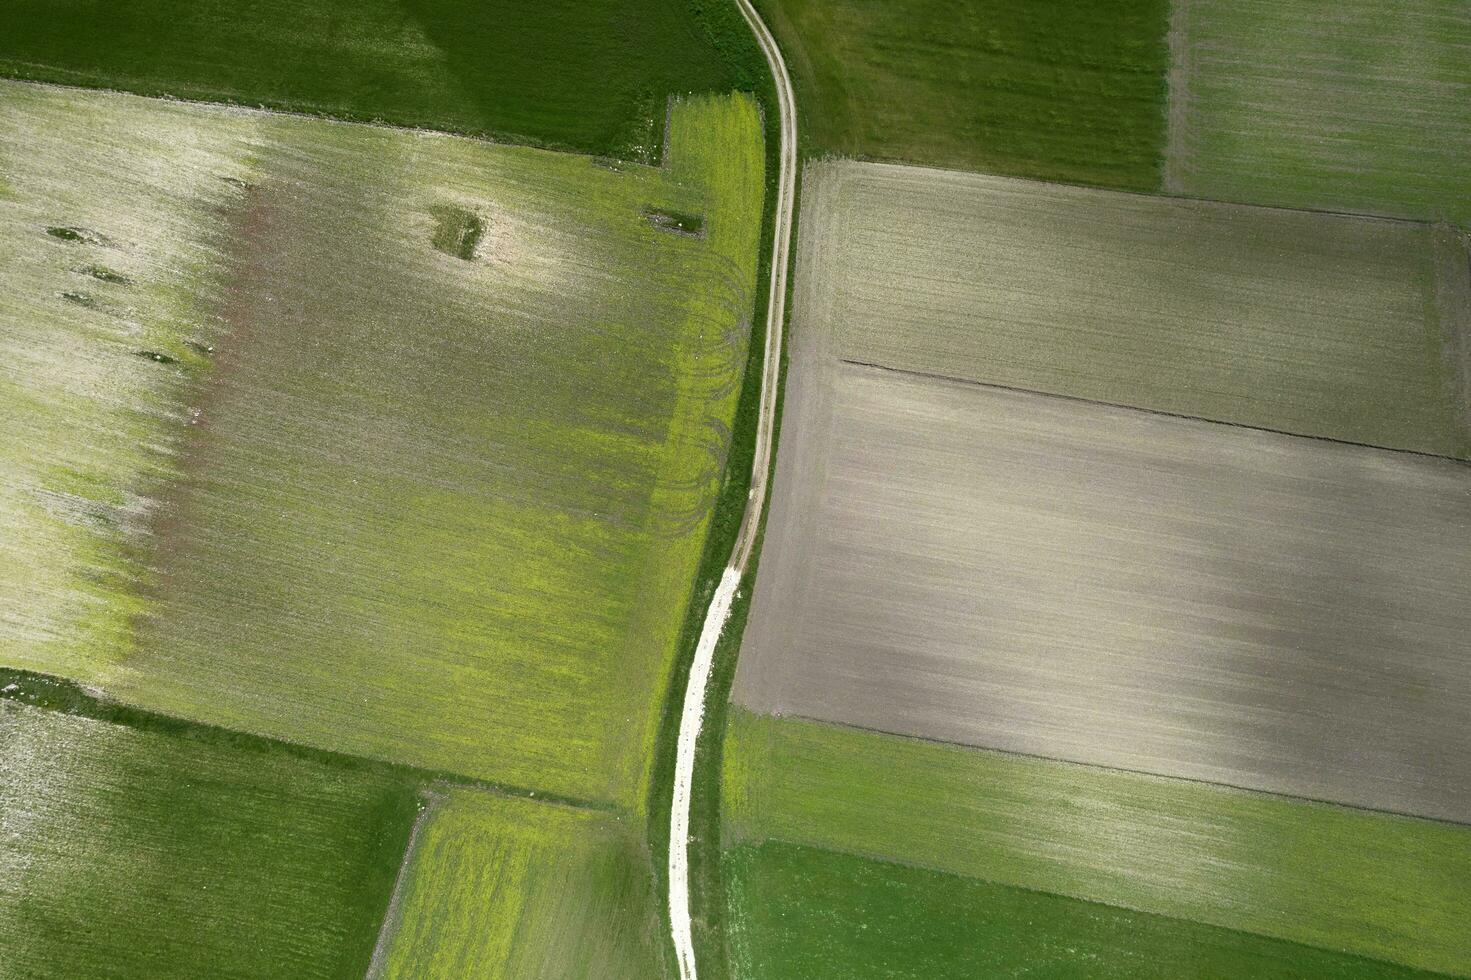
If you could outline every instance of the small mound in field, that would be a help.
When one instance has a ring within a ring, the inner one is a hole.
[[[173,365],[179,363],[178,359],[166,353],[149,350],[140,350],[133,352],[138,356],[165,365]]]
[[[74,291],[64,291],[59,294],[61,299],[90,308],[96,307],[96,303],[93,297],[88,294]]]
[[[46,233],[50,236],[67,242],[96,245],[106,244],[106,239],[94,232],[79,227],[57,226],[51,226],[46,229]]]
[[[702,236],[704,229],[704,216],[690,214],[669,209],[647,209],[646,213],[653,225],[660,229],[693,236]]]
[[[429,209],[436,220],[437,225],[431,240],[434,248],[443,253],[467,261],[473,259],[475,251],[484,231],[483,220],[477,215],[460,207],[440,206]]]
[[[89,266],[78,271],[97,280],[111,284],[122,285],[132,285],[134,280],[113,270],[99,266]]]

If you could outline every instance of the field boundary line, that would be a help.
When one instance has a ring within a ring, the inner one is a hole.
[[[1105,773],[1119,773],[1156,781],[1185,783],[1229,793],[1242,793],[1272,798],[1298,804],[1352,811],[1455,828],[1471,829],[1471,822],[1402,812],[1381,808],[1256,788],[1195,777],[1170,775],[1123,766],[1115,766],[1038,753],[1014,751],[987,746],[898,732],[795,713],[778,714],[750,709],[742,706],[741,710],[754,717],[798,722],[974,752],[1019,759],[1028,759],[1068,766],[1074,766]]]
[[[985,171],[976,171],[866,155],[847,155],[830,153],[810,160],[814,163],[848,163],[895,169],[915,170],[944,175],[957,179],[969,177],[1008,181],[1030,185],[1125,196],[1163,202],[1191,203],[1213,207],[1327,216],[1432,228],[1441,223],[1441,219],[1414,217],[1375,212],[1274,204],[1182,193],[1170,193],[1163,190],[1147,191],[1097,184],[1075,183]]]
[[[427,785],[439,785],[494,794],[503,797],[557,805],[588,812],[627,815],[627,809],[610,801],[571,797],[522,786],[475,778],[446,770],[429,769],[376,757],[326,748],[243,729],[232,728],[134,706],[71,680],[33,671],[0,667],[0,707],[9,702],[42,711],[49,711],[142,732],[212,743],[226,743],[245,751],[281,750],[295,757],[335,766],[347,765],[410,776]]]
[[[735,0],[766,59],[773,78],[779,117],[779,163],[766,325],[750,486],[746,505],[727,566],[709,604],[687,678],[676,745],[668,843],[668,910],[671,934],[680,980],[697,980],[690,901],[690,822],[696,753],[705,714],[705,701],[716,649],[759,534],[769,482],[778,401],[797,170],[795,98],[790,76],[776,41],[749,0]]]
[[[1105,408],[1110,408],[1167,418],[1265,433],[1292,439],[1303,439],[1359,449],[1442,461],[1461,466],[1471,466],[1471,460],[1432,452],[1383,446],[1326,436],[1307,434],[1263,426],[1168,411],[1013,385],[975,380],[937,373],[895,367],[856,359],[838,358],[842,364],[872,371],[903,375],[922,380],[1017,393]]]
[[[447,802],[448,797],[431,786],[419,795],[424,802],[415,820],[396,875],[395,881],[364,980],[377,980],[385,969],[389,946],[401,923],[402,903],[410,867],[420,846],[424,828],[431,816]]]
[[[286,109],[237,102],[187,98],[168,94],[150,95],[118,88],[62,83],[28,78],[0,71],[0,84],[8,83],[51,90],[61,93],[96,94],[214,110],[233,114],[285,118],[343,126],[367,128],[414,135],[426,138],[446,138],[496,146],[598,160],[615,160],[620,166],[635,167],[653,171],[663,170],[663,164],[650,164],[637,161],[517,140],[429,127],[397,124],[378,119],[361,119],[328,113]]]

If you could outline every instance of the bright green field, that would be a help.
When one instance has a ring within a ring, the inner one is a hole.
[[[14,977],[320,977],[362,977],[369,959],[417,807],[415,790],[398,777],[365,767],[347,768],[284,753],[164,736],[0,700],[0,973]]]
[[[388,978],[471,977],[648,978],[663,975],[663,938],[655,909],[648,855],[640,851],[641,827],[609,815],[471,790],[440,788],[433,792],[398,889],[394,921],[389,924],[375,975]]]
[[[1471,6],[1457,0],[1337,0],[1179,0],[1174,28],[1175,67],[1171,77],[1171,131],[1166,189],[1191,196],[1471,223]]]
[[[797,86],[805,137],[818,152],[1151,191],[1159,186],[1165,138],[1168,0],[1069,0],[1041,3],[1024,0],[975,0],[962,4],[937,0],[757,0],[757,5],[780,42]]]
[[[25,78],[311,112],[496,136],[500,139],[643,159],[656,152],[666,98],[673,93],[731,89],[729,71],[685,3],[656,0],[291,0],[162,0],[100,5],[93,0],[11,0],[0,7],[0,73]]]
[[[1203,784],[958,747],[795,720],[785,721],[733,710],[725,748],[724,811],[731,840],[776,839],[905,863],[990,881],[1453,973],[1471,972],[1464,925],[1471,914],[1471,828],[1300,801]]]
[[[29,255],[5,300],[1,349],[36,366],[5,396],[16,449],[43,444],[56,465],[5,470],[8,514],[22,515],[3,543],[28,589],[0,623],[8,662],[78,678],[152,710],[311,745],[633,808],[641,806],[657,719],[722,466],[741,371],[755,272],[763,157],[755,103],[744,96],[682,101],[672,116],[668,170],[377,128],[7,83],[0,90],[0,147],[9,189],[0,206],[6,248]],[[655,228],[650,208],[702,216],[703,238]],[[131,284],[101,282],[77,271],[103,264],[127,272]],[[86,228],[82,241],[47,235],[52,224]],[[86,305],[58,294],[85,288]],[[177,364],[136,356],[153,349]]]
[[[933,871],[790,844],[769,842],[737,847],[726,860],[732,919],[740,922],[732,954],[734,976],[780,980],[786,978],[1080,977],[1137,978],[1367,978],[1435,976],[1398,966],[1200,924],[1069,899]]]

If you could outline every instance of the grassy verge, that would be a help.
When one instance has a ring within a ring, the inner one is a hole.
[[[754,93],[762,110],[765,155],[765,179],[755,296],[746,367],[721,486],[679,646],[680,652],[664,702],[648,802],[650,852],[654,856],[661,915],[667,942],[667,863],[671,792],[684,688],[709,602],[728,562],[747,503],[753,466],[768,305],[777,190],[780,171],[780,131],[775,89],[768,65],[738,7],[728,0],[686,0],[699,23],[725,59],[741,88]],[[751,565],[715,654],[707,697],[705,720],[697,750],[691,820],[691,903],[695,945],[702,975],[725,976],[724,895],[720,856],[720,756],[728,698],[756,564]]]

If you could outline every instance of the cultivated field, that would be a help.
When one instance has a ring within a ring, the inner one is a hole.
[[[1175,0],[1171,27],[1170,132],[1165,188],[1171,193],[1301,207],[1471,222],[1471,168],[1466,157],[1471,135],[1471,6],[1443,0],[1347,0],[1329,5],[1308,0]]]
[[[394,914],[385,926],[373,978],[472,977],[647,978],[663,975],[664,938],[660,933],[648,856],[640,851],[641,828],[607,814],[467,790],[435,789],[398,887]]]
[[[670,121],[671,167],[659,170],[444,137],[9,83],[0,92],[0,142],[11,154],[3,212],[26,249],[51,225],[84,227],[90,237],[58,239],[11,315],[65,302],[75,269],[116,262],[138,284],[82,283],[98,300],[76,316],[55,315],[30,357],[47,363],[43,395],[21,404],[26,425],[45,433],[63,459],[103,460],[79,494],[64,472],[6,477],[7,493],[24,502],[19,554],[37,568],[47,608],[7,613],[6,642],[91,602],[114,620],[79,652],[37,646],[24,665],[83,678],[124,699],[167,713],[298,742],[638,808],[656,722],[723,461],[749,327],[762,177],[758,116],[749,98],[712,97],[679,102]],[[203,308],[160,306],[187,326],[159,338],[130,290],[199,296]],[[171,230],[207,242],[199,293]],[[83,509],[90,500],[118,500],[132,523],[108,525]],[[77,187],[64,185],[75,159],[116,161]],[[700,217],[700,235],[659,227],[661,212]],[[163,246],[133,229],[146,214],[161,214]],[[208,190],[166,198],[186,178]],[[81,370],[110,371],[104,385]]]
[[[655,0],[353,0],[159,0],[108,7],[104,16],[90,0],[11,0],[0,8],[0,73],[17,77],[273,108],[494,136],[500,139],[645,160],[657,154],[666,98],[672,94],[732,89],[730,70],[686,3]]]
[[[724,799],[728,843],[773,839],[964,875],[999,885],[1066,896],[1464,975],[1471,970],[1464,927],[1471,903],[1464,884],[1471,875],[1471,827],[1291,800],[1222,787],[934,743],[804,721],[776,719],[735,711],[727,737]],[[769,922],[776,911],[806,922],[819,913],[803,904],[835,858],[810,858],[806,887],[790,886],[781,902],[756,895],[741,913],[756,923],[752,945],[778,927]],[[1241,940],[1220,955],[1261,957],[1272,975],[1315,976],[1334,959],[1302,946],[1287,949]],[[1008,899],[1017,916],[1009,925],[1020,936],[1069,912]],[[1140,923],[1140,944],[1156,942],[1158,930],[1188,939],[1189,926]],[[745,865],[750,856],[736,857],[736,881],[758,876],[790,876],[793,872]],[[866,886],[876,908],[892,908],[895,885]],[[1127,976],[1131,962],[1127,948],[1106,955]],[[1202,930],[1203,955],[1221,941]],[[897,870],[870,869],[867,874],[902,877]],[[1254,971],[1227,971],[1207,975],[1256,975]],[[782,955],[781,947],[751,956]],[[1344,975],[1360,975],[1340,960]],[[1201,975],[1191,968],[1170,975]]]
[[[0,973],[14,977],[362,977],[368,962],[415,812],[415,791],[402,778],[374,768],[315,760],[275,749],[151,733],[0,700]]]
[[[1168,0],[1099,3],[1092,0],[1034,3],[1019,0],[972,0],[964,4],[920,0],[856,3],[833,0],[757,0],[756,4],[787,54],[807,135],[816,151],[1153,191],[1159,185],[1165,136]]]
[[[1471,454],[1471,305],[1466,298],[1471,270],[1463,244],[1447,231],[1419,224],[1143,197],[981,176],[849,163],[810,166],[804,188],[802,311],[812,330],[832,330],[840,356],[895,367],[1299,433],[1446,455]]]
[[[737,848],[728,859],[732,914],[742,924],[733,930],[732,973],[739,977],[849,978],[863,976],[899,978],[1042,976],[1174,980],[1183,977],[1244,977],[1295,980],[1304,977],[1373,978],[1427,977],[1410,968],[1203,924],[1142,913],[844,853],[771,841]]]
[[[0,92],[0,263],[6,272],[0,307],[0,510],[0,655],[5,663],[95,682],[128,641],[131,617],[139,611],[138,570],[126,550],[144,534],[153,506],[148,491],[168,478],[185,431],[188,378],[205,364],[221,328],[209,310],[222,302],[221,269],[229,233],[228,206],[251,171],[248,142],[254,127],[246,116],[224,116],[204,131],[187,114],[151,112],[148,126],[127,134],[128,153],[109,140],[81,138],[113,129],[117,100],[77,99],[59,112],[57,94],[8,84]]]
[[[768,550],[744,645],[735,696],[753,708],[965,743],[1465,821],[1471,820],[1471,668],[1464,639],[1471,630],[1471,474],[1463,464],[844,364],[834,375],[830,419],[786,427],[787,448],[803,458],[779,491],[773,519],[788,524],[779,549]]]

